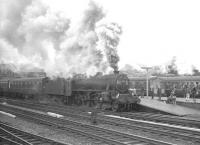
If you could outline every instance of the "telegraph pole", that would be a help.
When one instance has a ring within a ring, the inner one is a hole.
[[[148,76],[149,70],[153,67],[142,67],[140,68],[145,69],[147,74],[146,75],[146,95],[148,98]]]

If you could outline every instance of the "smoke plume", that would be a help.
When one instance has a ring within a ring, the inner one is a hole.
[[[118,45],[119,39],[118,35],[121,33],[121,29],[117,24],[103,25],[105,31],[101,35],[105,42],[109,42],[104,44],[105,48],[103,51],[99,49],[99,36],[96,31],[97,25],[105,16],[102,8],[92,1],[89,2],[88,6],[82,14],[78,22],[74,22],[63,12],[58,12],[52,11],[50,7],[42,1],[36,0],[0,0],[0,62],[5,63],[12,64],[16,66],[14,71],[20,71],[33,68],[41,68],[50,76],[58,76],[67,77],[75,73],[85,73],[88,75],[92,75],[99,71],[105,72],[108,67],[107,61],[103,59],[105,54],[109,61],[110,66],[116,69],[119,58],[116,51],[116,46]],[[112,33],[112,36],[107,34],[108,30]],[[117,31],[113,29],[118,29]]]
[[[112,24],[105,24],[101,26],[102,28],[101,32],[100,30],[100,36],[102,37],[100,37],[104,46],[104,48],[105,54],[110,66],[111,67],[116,71],[118,71],[118,65],[119,57],[117,51],[117,47],[119,43],[120,37],[120,36],[122,33],[122,29],[119,25],[115,23],[110,23]]]

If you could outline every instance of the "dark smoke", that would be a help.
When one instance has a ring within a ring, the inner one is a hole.
[[[103,42],[105,50],[106,56],[110,66],[115,70],[113,71],[118,71],[118,63],[120,59],[119,58],[117,51],[117,47],[119,43],[120,39],[120,35],[122,34],[122,30],[121,26],[120,26],[116,23],[112,23],[110,24],[106,24],[101,26],[103,29],[101,33],[99,34],[101,34],[101,38]]]
[[[84,12],[80,16],[78,24],[74,22],[63,12],[53,12],[50,7],[42,1],[36,0],[0,0],[0,63],[15,65],[14,71],[31,70],[34,68],[44,69],[48,76],[60,76],[67,77],[75,73],[85,73],[88,75],[92,75],[99,71],[106,71],[108,66],[104,58],[105,53],[111,67],[117,70],[117,62],[119,61],[119,57],[117,54],[116,48],[119,42],[119,37],[121,29],[117,24],[113,23],[109,25],[103,25],[103,31],[100,39],[104,38],[105,48],[104,53],[99,47],[99,38],[96,31],[97,25],[105,16],[102,8],[92,1],[91,0]],[[112,36],[106,32],[112,32]]]

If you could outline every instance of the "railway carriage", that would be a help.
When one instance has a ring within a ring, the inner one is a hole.
[[[146,79],[147,81],[146,77],[140,76],[136,77],[130,77],[130,86],[131,88],[135,88],[136,90],[137,95],[141,96],[145,96],[146,94]],[[148,81],[148,94],[151,96],[153,94],[154,90],[155,89],[159,86],[157,85],[155,80],[157,79],[155,78],[158,78],[153,76],[149,78]]]
[[[175,93],[177,97],[185,97],[186,92],[186,88],[190,90],[195,86],[196,86],[199,91],[200,89],[200,76],[160,76],[156,77],[150,77],[149,80],[149,95],[162,96],[166,96],[167,98],[170,94],[173,88],[176,87],[176,89]],[[130,78],[132,88],[136,88],[138,95],[140,95],[142,94],[142,90],[143,88],[146,93],[146,77],[134,77]],[[199,94],[195,96],[197,97],[200,97],[200,91]]]
[[[5,89],[2,92],[4,95],[9,96],[20,98],[34,97],[34,96],[42,93],[42,89],[43,81],[44,78],[40,77],[36,77],[32,78],[12,78],[4,80],[0,80],[0,83],[1,89]]]
[[[187,87],[190,90],[192,90],[193,87],[197,87],[199,91],[200,83],[200,76],[176,76],[174,77],[158,77],[158,81],[160,82],[160,86],[163,91],[162,90],[162,95],[165,96],[169,96],[171,92],[171,91],[175,86],[176,88],[176,89],[175,93],[177,97],[185,97]],[[200,95],[197,95],[197,97],[200,97]]]

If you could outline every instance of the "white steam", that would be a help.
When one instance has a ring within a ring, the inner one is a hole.
[[[35,68],[42,68],[50,76],[60,76],[67,77],[75,73],[85,73],[88,75],[92,75],[99,71],[105,72],[110,63],[103,59],[105,57],[104,54],[109,55],[108,53],[110,48],[102,49],[107,52],[105,54],[100,47],[104,47],[106,45],[100,46],[99,39],[96,29],[97,29],[96,24],[100,22],[105,16],[103,9],[91,0],[88,6],[80,16],[79,20],[75,22],[66,14],[63,12],[58,12],[52,11],[52,9],[41,1],[37,0],[0,0],[1,5],[0,14],[0,62],[12,64],[16,66],[14,71],[18,71]]]

